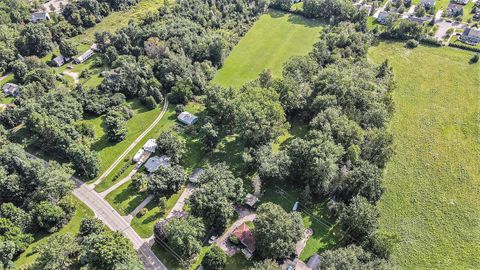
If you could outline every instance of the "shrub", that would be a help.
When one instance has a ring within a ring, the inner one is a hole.
[[[179,114],[185,111],[185,106],[182,104],[178,104],[177,106],[176,104],[175,110],[177,114]]]
[[[471,59],[470,58],[470,63],[477,63],[479,61],[479,57],[480,59],[478,52],[476,55],[475,53]]]
[[[148,213],[148,209],[147,208],[143,208],[139,211],[138,216],[141,217],[147,214]]]
[[[202,264],[206,270],[221,270],[225,268],[226,260],[227,260],[227,256],[219,247],[215,246],[214,246],[207,252],[202,262]]]
[[[412,48],[416,48],[419,44],[419,42],[417,40],[413,39],[409,39],[406,43],[406,47],[409,48],[414,49]]]
[[[232,235],[234,234],[230,235],[229,240],[232,244],[237,245],[239,244],[239,242],[238,238],[234,235]]]

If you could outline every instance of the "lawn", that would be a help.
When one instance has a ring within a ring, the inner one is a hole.
[[[269,13],[262,15],[245,36],[239,42],[226,60],[224,65],[217,73],[213,81],[215,83],[225,86],[239,87],[248,81],[254,80],[263,69],[270,69],[275,76],[281,75],[283,64],[291,57],[297,55],[305,55],[311,51],[313,44],[317,41],[320,34],[321,25],[318,21],[306,19],[301,16],[271,10]]]
[[[22,268],[22,266],[27,266],[34,262],[38,255],[34,251],[35,248],[47,242],[51,234],[38,234],[34,236],[35,240],[15,261],[15,268]],[[93,216],[93,212],[85,205],[76,199],[75,200],[77,209],[75,214],[68,224],[63,227],[60,231],[56,232],[56,234],[63,234],[70,233],[76,235],[79,229],[81,221],[86,217]]]
[[[393,95],[396,105],[396,112],[389,128],[394,135],[396,154],[387,166],[385,173],[385,182],[386,192],[379,204],[381,215],[380,224],[382,229],[398,233],[400,240],[393,253],[393,260],[405,269],[476,269],[480,264],[480,224],[478,220],[480,213],[480,173],[478,165],[480,161],[480,66],[468,64],[473,53],[447,47],[437,48],[421,46],[413,50],[405,49],[402,43],[382,43],[370,50],[369,57],[372,62],[380,63],[387,58],[394,69],[397,87]]]

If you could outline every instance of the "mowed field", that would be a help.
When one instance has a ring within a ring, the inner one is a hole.
[[[480,264],[480,64],[472,65],[468,63],[473,53],[445,47],[435,48],[421,46],[413,50],[405,49],[401,43],[382,43],[378,46],[371,48],[369,56],[371,61],[379,63],[385,59],[393,66],[398,87],[393,94],[396,105],[396,112],[390,127],[395,139],[396,154],[388,165],[385,174],[385,182],[386,192],[379,205],[381,212],[381,228],[399,234],[400,240],[393,254],[393,260],[405,269],[478,269]]]
[[[224,65],[217,73],[213,82],[224,86],[240,87],[246,82],[256,79],[261,71],[265,69],[270,69],[275,76],[281,75],[283,63],[294,55],[305,55],[312,50],[312,45],[318,40],[321,29],[321,24],[317,21],[306,19],[300,16],[271,10],[270,12],[262,16],[249,31],[240,41],[226,60]]]

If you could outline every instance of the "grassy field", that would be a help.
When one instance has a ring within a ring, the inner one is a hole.
[[[78,233],[82,219],[88,216],[93,216],[93,212],[85,205],[76,199],[75,200],[77,207],[76,213],[68,224],[63,227],[60,231],[56,232],[56,234],[63,234],[70,233],[74,235]],[[24,266],[28,265],[34,262],[38,254],[34,252],[34,249],[47,242],[51,235],[45,234],[39,234],[34,236],[35,238],[34,242],[15,260],[15,267],[20,268]]]
[[[369,54],[371,61],[378,63],[387,58],[394,69],[398,87],[393,95],[396,105],[396,112],[391,124],[391,129],[395,139],[396,154],[386,168],[385,181],[386,192],[379,205],[382,214],[380,222],[382,229],[395,232],[401,237],[393,255],[393,260],[405,269],[478,269],[480,262],[480,224],[478,218],[480,214],[480,172],[479,168],[480,158],[480,66],[468,64],[473,53],[451,48],[434,48],[421,46],[413,50],[405,49],[401,43],[382,43],[372,49]]]
[[[275,76],[281,75],[283,63],[291,57],[297,55],[305,55],[311,50],[312,46],[318,39],[321,28],[321,24],[313,20],[309,20],[297,15],[288,14],[277,11],[271,11],[267,14],[263,15],[237,45],[226,60],[224,65],[218,72],[213,82],[225,86],[239,87],[248,81],[254,80],[263,69],[270,69]]]

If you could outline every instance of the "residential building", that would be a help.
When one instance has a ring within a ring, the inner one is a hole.
[[[475,45],[479,43],[480,43],[480,29],[476,28],[470,28],[470,27],[465,29],[459,39],[463,42],[471,45]]]
[[[70,60],[69,58],[66,58],[61,55],[60,55],[56,57],[52,60],[52,64],[55,66],[59,67],[63,66],[66,62]]]
[[[188,125],[192,125],[198,121],[198,117],[188,112],[183,112],[179,114],[177,118],[181,123]]]
[[[245,248],[242,249],[242,253],[246,256],[247,259],[251,258],[256,249],[256,240],[252,232],[248,226],[244,223],[243,223],[233,231],[232,235],[233,234]]]
[[[154,139],[149,139],[145,144],[143,147],[144,150],[149,152],[154,153],[156,151],[157,147],[157,141]]]
[[[432,21],[433,19],[432,17],[428,17],[428,16],[423,17],[409,16],[407,19],[413,22],[415,22],[422,25],[425,23],[428,23]]]
[[[435,7],[435,0],[421,0],[420,6],[421,5],[426,9],[428,10]]]
[[[41,21],[49,20],[50,18],[49,14],[46,12],[35,12],[31,14],[31,21],[34,23]]]
[[[455,17],[463,15],[463,6],[458,4],[452,3],[451,1],[447,7],[446,11],[447,15],[447,16],[451,17]]]
[[[19,95],[20,93],[20,88],[18,85],[11,83],[6,83],[3,87],[3,92],[5,96],[13,96],[15,97]]]
[[[469,1],[470,0],[451,0],[452,2],[458,4],[463,5],[467,5]]]
[[[162,156],[160,157],[156,156],[152,156],[145,164],[145,169],[150,173],[152,173],[156,171],[161,167],[159,166],[166,167],[170,166],[169,159],[170,161],[170,158],[166,156]]]

